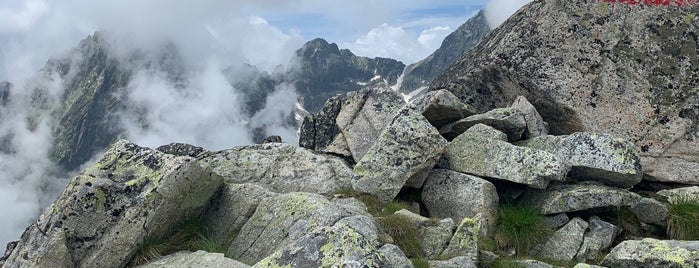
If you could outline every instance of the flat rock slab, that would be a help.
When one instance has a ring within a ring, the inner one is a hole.
[[[183,251],[168,255],[141,266],[136,266],[139,268],[180,268],[203,267],[236,268],[249,268],[250,266],[235,260],[226,257],[221,253],[211,253],[200,250],[195,252]]]
[[[482,114],[476,114],[446,125],[440,128],[440,133],[448,139],[453,139],[471,127],[477,124],[482,124],[490,126],[506,134],[509,141],[516,141],[520,140],[527,126],[527,122],[523,113],[517,109],[511,108],[497,108]]]
[[[605,134],[600,134],[580,132],[565,136],[540,136],[516,143],[517,145],[547,151],[557,156],[568,163],[572,167],[569,176],[580,180],[595,180],[604,182],[611,185],[627,188],[640,182],[643,175],[641,168],[641,162],[639,152],[633,143],[621,139],[617,139]]]
[[[673,202],[680,200],[684,200],[699,199],[699,186],[693,186],[691,187],[687,187],[679,188],[668,190],[662,190],[657,192],[658,195],[664,196],[668,198],[668,201]]]
[[[433,169],[428,176],[422,192],[422,199],[431,216],[442,218],[450,218],[458,222],[465,218],[472,218],[479,214],[482,216],[481,229],[482,234],[486,235],[492,231],[497,221],[497,211],[499,199],[495,186],[486,180],[473,176],[453,171],[442,169]]]
[[[516,146],[504,141],[484,137],[475,132],[467,131],[452,140],[444,154],[443,160],[440,160],[440,167],[480,177],[500,179],[527,185],[533,188],[545,189],[551,180],[564,181],[569,168],[566,164],[553,154],[540,150]]]
[[[601,185],[583,185],[556,185],[553,189],[543,190],[529,190],[523,197],[525,202],[532,205],[540,214],[547,215],[588,210],[598,208],[602,208],[622,206],[628,206],[634,200],[643,198],[634,193],[622,189]]]
[[[409,108],[404,108],[390,121],[390,125],[381,134],[377,141],[355,166],[354,171],[360,178],[352,182],[353,189],[373,195],[383,202],[387,202],[393,199],[408,180],[424,180],[428,170],[433,168],[436,162],[445,150],[447,141],[439,135],[438,131],[418,112]],[[424,177],[418,179],[412,178],[417,175]]]
[[[658,240],[650,238],[646,238],[642,240],[631,240],[625,241],[614,247],[608,255],[603,260],[601,266],[626,268],[647,267],[695,267],[699,266],[699,241]]]

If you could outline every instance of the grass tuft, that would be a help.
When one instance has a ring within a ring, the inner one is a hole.
[[[548,237],[552,234],[553,230],[544,222],[544,218],[531,207],[526,205],[518,204],[502,204],[499,210],[499,217],[494,236],[494,241],[497,247],[504,251],[513,247],[518,255],[527,255],[534,245],[544,243]]]
[[[525,268],[526,266],[520,263],[515,259],[510,257],[499,257],[492,262],[489,267],[494,268]]]
[[[423,257],[421,244],[419,238],[419,231],[409,220],[402,216],[393,214],[395,215],[379,218],[379,223],[384,231],[393,238],[394,242],[404,253],[409,258],[416,258]]]
[[[429,266],[429,265],[428,261],[422,258],[413,258],[412,260],[411,258],[412,265],[413,263],[414,268],[428,268]]]
[[[669,205],[669,212],[667,228],[667,234],[669,238],[679,240],[699,240],[699,198],[692,198],[688,196],[683,196],[678,198],[674,198]]]

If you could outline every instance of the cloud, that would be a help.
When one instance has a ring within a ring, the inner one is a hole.
[[[491,29],[495,29],[499,26],[523,6],[527,4],[533,0],[493,0],[485,7],[485,14],[489,25]]]

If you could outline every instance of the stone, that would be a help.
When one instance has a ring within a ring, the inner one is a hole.
[[[474,114],[472,111],[470,111],[468,106],[463,103],[452,93],[446,90],[438,90],[429,92],[413,101],[410,105],[415,110],[420,111],[435,128],[439,128],[447,124],[464,118]]]
[[[343,189],[349,189],[354,175],[352,171],[342,159],[334,156],[316,153],[306,149],[283,143],[270,143],[266,144],[242,146],[214,153],[201,158],[202,164],[210,167],[213,172],[223,177],[227,183],[241,184],[245,183],[259,185],[278,193],[285,193],[298,191],[323,194],[327,194]]]
[[[634,213],[639,221],[643,223],[647,223],[662,226],[667,226],[667,219],[669,214],[669,210],[667,206],[661,202],[651,198],[641,198],[639,199],[634,199],[629,205],[630,210]]]
[[[646,180],[651,181],[694,185],[699,185],[699,160],[687,160],[690,159],[696,159],[696,157],[692,156],[687,159],[676,157],[675,155],[688,155],[687,151],[696,150],[699,145],[693,144],[694,148],[690,149],[676,149],[670,151],[675,151],[674,155],[669,155],[666,157],[642,157],[641,160]]]
[[[585,232],[583,241],[575,257],[576,260],[583,262],[593,260],[597,260],[598,256],[605,250],[610,247],[616,238],[622,231],[622,229],[610,223],[600,220],[599,217],[594,216],[590,218],[589,222],[588,230]]]
[[[588,223],[580,218],[576,217],[569,222],[554,233],[537,251],[537,255],[550,259],[568,261],[573,260],[583,242],[585,232],[588,227]]]
[[[143,265],[135,266],[139,268],[151,268],[166,267],[179,268],[202,267],[238,268],[246,268],[251,266],[226,257],[221,253],[210,253],[200,250],[195,252],[182,251],[162,257]]]
[[[385,259],[386,267],[407,268],[413,268],[413,264],[405,255],[398,246],[391,244],[386,244],[377,250]]]
[[[565,136],[541,136],[517,143],[517,145],[546,151],[557,156],[571,165],[570,177],[582,180],[595,180],[604,182],[611,185],[626,188],[630,187],[640,182],[642,178],[641,163],[638,150],[633,143],[604,134],[588,133],[581,132]]]
[[[529,259],[525,259],[527,260],[516,260],[515,263],[525,268],[560,268],[557,266],[555,266],[541,261]]]
[[[514,102],[511,106],[512,108],[520,111],[524,116],[526,123],[526,127],[522,135],[522,139],[528,139],[539,136],[548,135],[548,123],[546,123],[533,105],[523,96],[518,96]]]
[[[476,263],[469,257],[461,256],[459,257],[455,257],[448,260],[432,260],[428,261],[429,267],[434,268],[475,268],[477,267]]]
[[[180,143],[173,143],[157,147],[156,150],[164,153],[173,155],[178,156],[187,156],[196,158],[201,156],[208,152],[204,148],[188,144]]]
[[[577,184],[579,185],[557,185],[546,190],[530,190],[522,197],[524,202],[531,204],[540,214],[545,215],[591,210],[591,209],[624,206],[629,206],[634,199],[642,199],[640,195],[622,189],[601,185]]]
[[[342,107],[342,98],[338,96],[335,96],[328,99],[318,113],[314,115],[308,115],[305,117],[300,129],[299,142],[299,146],[308,149],[318,151],[325,151],[326,149],[333,141],[340,132],[338,127],[335,121]]]
[[[486,236],[493,231],[497,220],[497,215],[499,198],[495,187],[492,183],[480,178],[453,171],[442,169],[433,169],[428,176],[422,192],[422,200],[431,216],[442,218],[450,218],[460,222],[464,218],[473,218],[480,213],[482,221],[480,224],[481,236]]]
[[[230,256],[246,263],[255,263],[270,255],[278,250],[294,243],[298,243],[298,239],[309,234],[322,227],[331,227],[344,218],[360,215],[369,217],[368,213],[360,208],[348,209],[347,204],[336,204],[317,194],[295,192],[293,193],[281,194],[264,199],[257,207],[254,213],[238,233],[228,249]],[[335,229],[325,229],[320,233],[316,233],[315,238],[322,237]],[[356,228],[351,228],[353,233],[357,233]],[[363,224],[374,224],[370,220]],[[348,221],[342,226],[350,226]]]
[[[497,108],[482,114],[477,114],[446,125],[440,128],[440,133],[446,137],[449,140],[453,139],[471,127],[477,124],[483,124],[494,128],[506,134],[509,141],[516,141],[520,140],[527,126],[527,123],[524,114],[517,109],[513,108]]]
[[[398,194],[400,190],[411,177],[433,168],[436,162],[443,153],[447,143],[422,115],[410,108],[405,108],[400,111],[390,122],[388,127],[383,131],[375,143],[358,163],[354,166],[354,173],[360,177],[352,182],[352,188],[358,191],[371,194],[383,202],[387,202],[391,200]]]
[[[271,136],[270,136],[263,139],[259,142],[260,144],[273,143],[281,143],[282,141],[282,140],[281,136],[275,135]]]
[[[386,259],[374,245],[372,241],[363,236],[350,226],[340,222],[336,223],[338,224],[316,228],[289,244],[280,248],[267,257],[257,263],[252,267],[377,267],[387,267],[388,264]]]
[[[612,249],[608,255],[606,255],[600,265],[610,267],[630,268],[634,267],[695,267],[699,265],[699,241],[688,241],[660,240],[649,238],[645,238],[641,240],[631,240],[623,241]]]
[[[444,256],[462,256],[468,258],[475,263],[478,259],[478,245],[480,229],[479,216],[472,218],[464,218],[460,223],[457,229],[442,254]]]
[[[592,265],[584,263],[579,263],[572,267],[575,268],[607,268],[605,267],[596,265]]]
[[[554,229],[557,229],[561,227],[570,221],[569,217],[565,213],[561,213],[551,216],[545,216],[544,218],[544,222],[546,223]]]
[[[260,186],[252,184],[240,184],[224,183],[219,196],[212,201],[204,215],[204,221],[208,227],[207,231],[210,237],[218,239],[216,242],[223,244],[229,244],[253,215],[261,202],[266,199],[278,195]]]
[[[668,198],[668,201],[672,203],[680,200],[684,200],[699,199],[699,186],[693,186],[691,187],[685,187],[658,191],[657,194]]]
[[[443,219],[435,222],[434,220],[422,216],[405,209],[403,209],[394,213],[395,216],[401,217],[402,220],[406,221],[412,225],[417,229],[423,256],[427,258],[432,258],[440,256],[447,245],[452,238],[456,227],[452,219],[451,218]]]
[[[405,104],[404,100],[400,95],[385,84],[381,83],[355,92],[348,93],[337,116],[336,121],[339,131],[343,134],[344,140],[347,144],[353,158],[357,162],[361,160],[379,138],[384,129],[389,126],[396,114]]]
[[[11,267],[53,267],[57,266],[104,267],[123,267],[130,262],[137,249],[147,238],[164,236],[174,224],[185,219],[201,215],[211,199],[221,186],[222,178],[202,167],[191,157],[169,155],[121,140],[112,145],[100,161],[73,178],[64,191],[25,232],[4,266]]]
[[[448,146],[440,163],[441,168],[447,169],[481,177],[500,179],[527,185],[534,188],[545,189],[551,180],[564,181],[569,168],[566,164],[555,156],[545,151],[516,146],[501,140],[485,138],[468,130],[454,139]]]

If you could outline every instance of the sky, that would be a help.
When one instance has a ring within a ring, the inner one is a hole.
[[[161,71],[143,68],[134,70],[127,96],[130,106],[121,111],[121,127],[127,129],[126,138],[140,145],[153,147],[172,142],[186,142],[214,150],[252,143],[249,128],[262,126],[268,134],[281,135],[284,140],[293,144],[297,139],[296,130],[284,125],[283,115],[295,112],[296,90],[290,85],[280,85],[268,96],[267,105],[255,114],[243,114],[240,92],[230,83],[245,80],[246,76],[223,73],[224,68],[250,64],[269,72],[281,68],[294,68],[290,63],[295,51],[307,41],[319,37],[349,49],[361,56],[395,58],[407,64],[419,61],[438,48],[443,38],[484,7],[488,7],[488,21],[494,28],[529,0],[474,0],[464,1],[442,0],[342,0],[218,0],[200,1],[178,0],[1,0],[0,5],[0,80],[13,82],[9,105],[0,107],[0,139],[8,139],[12,151],[0,151],[0,234],[0,244],[17,239],[21,233],[60,192],[68,178],[55,176],[54,167],[48,157],[52,142],[52,110],[59,106],[64,89],[63,78],[55,75],[40,78],[36,75],[49,58],[64,56],[83,39],[96,31],[108,33],[111,57],[121,61],[134,50],[157,50],[165,44],[175,44],[181,57],[180,63],[187,72],[186,89],[179,88]],[[37,87],[46,89],[46,111],[33,111],[29,109],[32,96],[28,89]],[[38,118],[31,127],[28,122],[29,115]]]

